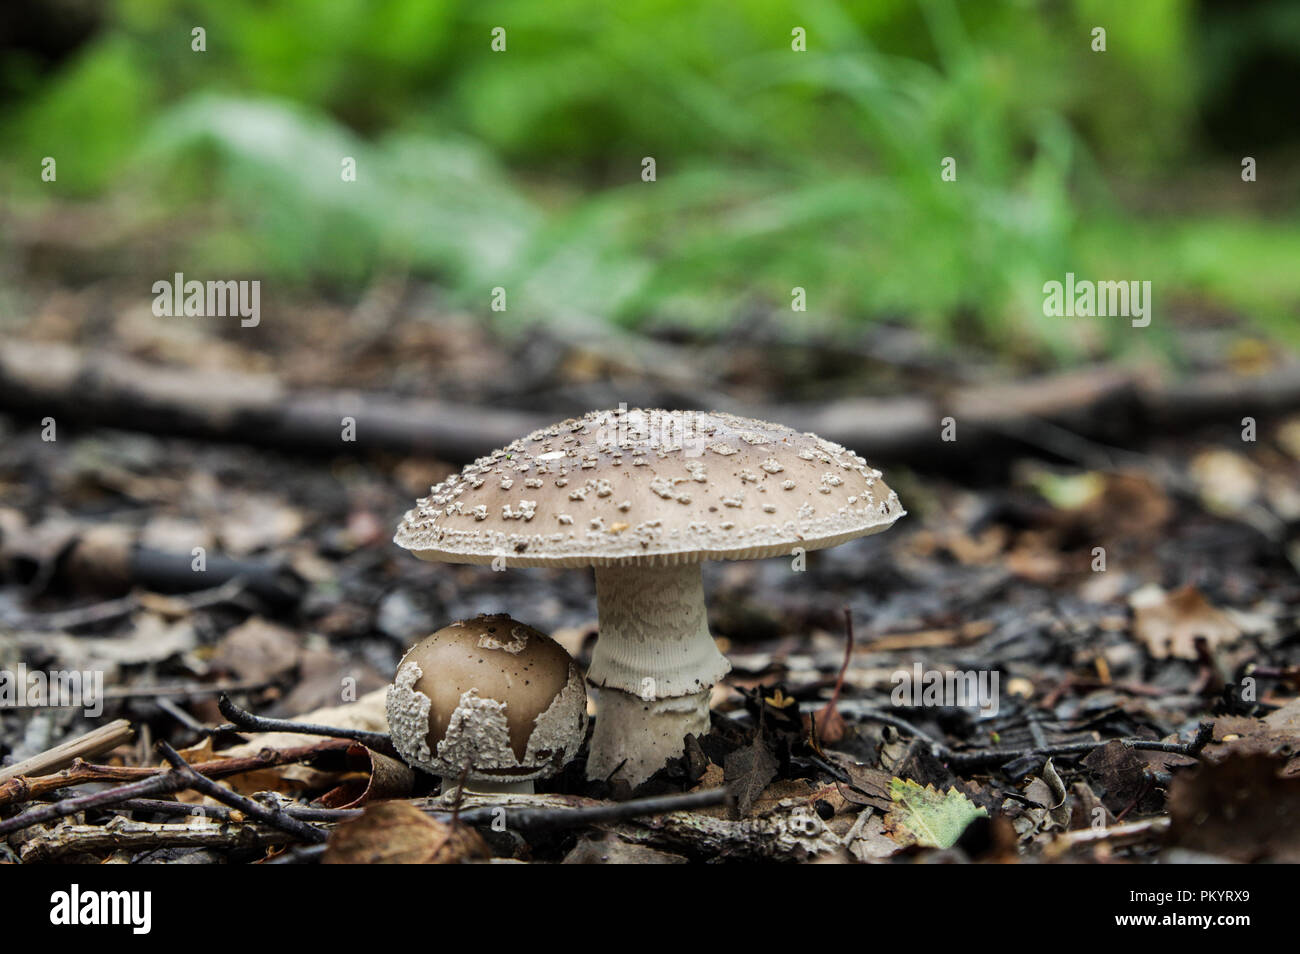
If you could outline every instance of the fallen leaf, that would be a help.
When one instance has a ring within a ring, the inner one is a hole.
[[[884,821],[880,815],[869,810],[864,810],[846,838],[848,849],[852,856],[859,861],[871,861],[890,857],[902,850],[902,845],[888,835]]]
[[[451,864],[490,857],[490,851],[478,833],[464,824],[435,821],[407,801],[378,802],[367,807],[359,818],[339,825],[331,834],[321,862],[327,864]]]
[[[1288,759],[1282,774],[1287,777],[1300,777],[1300,699],[1296,699],[1262,719],[1243,717],[1221,717],[1215,721],[1212,743],[1203,751],[1208,761],[1220,761],[1232,755],[1259,755]]]
[[[753,804],[776,775],[779,767],[778,761],[761,736],[755,738],[751,743],[729,754],[725,759],[724,776],[727,787],[736,799],[738,811],[742,815],[748,814]]]
[[[346,756],[350,766],[354,763],[365,767],[365,771],[358,773],[356,778],[348,777],[336,788],[322,796],[319,800],[325,808],[355,808],[381,801],[409,796],[415,787],[415,773],[405,763],[357,744],[350,747]]]
[[[1203,638],[1212,652],[1218,646],[1233,643],[1243,634],[1240,627],[1225,613],[1212,605],[1196,587],[1188,585],[1172,592],[1166,592],[1154,583],[1140,589],[1130,596],[1130,604],[1134,612],[1134,633],[1155,659],[1173,658],[1197,660],[1196,639]]]
[[[890,789],[893,778],[890,773],[863,764],[851,763],[841,760],[837,764],[850,778],[849,784],[837,783],[841,795],[848,801],[854,804],[870,806],[882,810],[887,810],[892,804]]]
[[[1174,845],[1243,862],[1300,863],[1300,778],[1282,778],[1279,773],[1282,762],[1263,755],[1233,755],[1216,764],[1205,765],[1193,775],[1180,775],[1173,780],[1167,802],[1172,821],[1168,840]]]
[[[609,835],[602,839],[596,839],[585,835],[564,858],[561,864],[685,864],[689,860],[682,856],[660,851],[649,847],[627,842],[613,835]]]
[[[301,639],[293,632],[254,615],[230,630],[220,639],[210,661],[214,668],[231,674],[243,681],[259,683],[271,681],[295,668],[301,656]]]
[[[1068,828],[1070,817],[1070,808],[1066,803],[1067,791],[1050,758],[1043,767],[1039,776],[1033,777],[1024,790],[1024,794],[1027,799],[1042,810],[1038,821],[1037,830],[1044,831],[1055,829],[1063,830]]]
[[[885,819],[885,829],[899,844],[943,848],[951,847],[975,818],[988,815],[985,809],[976,807],[968,798],[955,789],[940,792],[932,786],[923,787],[910,779],[893,778],[891,782],[890,795],[893,803]]]
[[[1148,787],[1149,779],[1145,763],[1133,750],[1116,739],[1099,746],[1081,760],[1081,764],[1101,788],[1100,796],[1107,809],[1117,815],[1134,804]]]

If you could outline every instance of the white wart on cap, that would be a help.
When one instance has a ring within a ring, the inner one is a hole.
[[[413,646],[402,659],[385,701],[394,748],[411,764],[446,779],[457,779],[464,770],[475,789],[529,790],[534,780],[552,775],[577,754],[586,731],[586,694],[582,676],[565,650],[548,636],[501,613],[452,623]]]
[[[484,564],[504,555],[510,566],[666,565],[715,559],[753,559],[789,553],[794,547],[825,548],[890,527],[903,513],[897,497],[863,458],[837,444],[784,426],[717,412],[634,410],[593,413],[543,428],[471,464],[437,486],[404,517],[394,541],[427,560]]]
[[[545,427],[477,461],[435,487],[406,514],[394,541],[427,560],[484,564],[503,560],[506,566],[596,567],[600,635],[588,677],[594,685],[632,697],[603,695],[587,771],[593,779],[615,772],[635,785],[683,749],[684,734],[708,731],[708,689],[730,669],[709,635],[698,563],[714,559],[755,559],[832,546],[889,528],[904,512],[896,495],[862,457],[835,443],[779,425],[719,412],[620,410],[593,413]]]

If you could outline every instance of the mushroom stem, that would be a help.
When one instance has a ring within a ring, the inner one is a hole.
[[[649,701],[618,689],[604,687],[597,694],[598,714],[592,736],[586,771],[588,779],[619,778],[634,787],[648,778],[668,761],[683,755],[685,735],[701,736],[709,730],[709,689],[687,696],[667,697]]]
[[[714,643],[708,629],[700,565],[694,562],[665,566],[607,566],[595,568],[600,633],[588,674],[589,682],[602,689],[587,771],[589,778],[605,778],[623,762],[616,776],[636,786],[671,758],[682,755],[685,734],[707,732],[709,688],[731,668]]]

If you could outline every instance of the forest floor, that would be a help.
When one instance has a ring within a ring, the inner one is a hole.
[[[456,618],[503,611],[552,635],[586,666],[597,634],[591,571],[508,570],[423,563],[390,543],[401,514],[464,460],[430,451],[274,448],[255,434],[195,435],[57,416],[52,431],[27,398],[17,408],[0,401],[0,657],[11,691],[30,673],[103,673],[102,713],[9,697],[0,700],[0,753],[8,766],[34,759],[20,776],[0,766],[0,855],[11,861],[220,861],[510,858],[529,861],[900,861],[931,857],[981,861],[1300,860],[1300,542],[1300,419],[1272,407],[1245,441],[1240,414],[1177,432],[1139,432],[1122,451],[1093,441],[993,444],[947,463],[939,438],[929,454],[881,460],[869,446],[853,447],[884,472],[910,513],[891,531],[806,557],[705,565],[711,628],[734,668],[713,695],[713,731],[637,791],[585,780],[581,757],[531,797],[437,796],[435,779],[407,772],[379,749],[306,735],[227,728],[218,694],[258,715],[384,732],[382,692],[410,643]],[[21,339],[85,351],[103,350],[209,377],[256,373],[298,388],[356,388],[562,417],[615,405],[765,407],[924,391],[990,377],[996,365],[936,350],[900,328],[878,330],[855,347],[797,345],[758,335],[583,341],[538,332],[493,336],[468,319],[448,318],[430,290],[395,279],[350,309],[319,302],[281,305],[256,334],[157,318],[118,286],[30,289]],[[222,806],[171,772],[155,748],[163,740],[231,791],[259,800]],[[954,673],[970,674],[975,700],[902,692]],[[42,755],[116,719],[130,725],[62,759]],[[517,813],[503,830],[491,822],[500,803]],[[198,547],[208,567],[200,585],[189,570]]]

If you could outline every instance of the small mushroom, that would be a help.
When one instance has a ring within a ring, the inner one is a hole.
[[[619,409],[552,424],[480,459],[436,486],[405,515],[394,541],[427,560],[526,567],[595,567],[599,634],[587,680],[600,689],[598,714],[587,765],[589,778],[619,777],[635,786],[684,749],[684,736],[709,731],[709,688],[731,668],[709,634],[700,567],[704,560],[749,560],[832,546],[889,528],[904,512],[896,495],[862,457],[816,435],[726,413]]]
[[[393,745],[408,763],[442,778],[444,792],[466,772],[466,788],[478,791],[532,792],[534,780],[552,775],[576,755],[586,733],[586,694],[582,676],[566,651],[550,637],[501,613],[454,622],[422,640],[404,654],[385,701]]]

